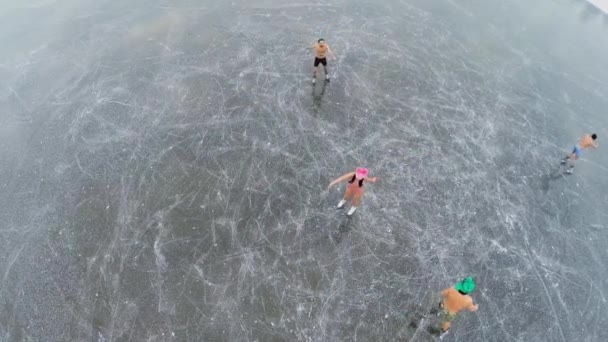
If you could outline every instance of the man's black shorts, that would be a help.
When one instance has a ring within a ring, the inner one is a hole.
[[[319,64],[322,64],[323,66],[327,66],[327,59],[325,58],[315,58],[314,65],[316,67],[318,67]]]

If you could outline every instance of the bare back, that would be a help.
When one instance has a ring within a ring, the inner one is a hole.
[[[467,295],[463,295],[453,288],[449,288],[442,291],[443,302],[443,307],[451,314],[455,314],[463,310],[475,311],[477,307],[473,303],[473,301],[471,297]]]
[[[585,149],[590,147],[594,147],[596,146],[595,142],[591,136],[592,135],[586,135],[582,137],[581,138],[578,144],[580,148]]]

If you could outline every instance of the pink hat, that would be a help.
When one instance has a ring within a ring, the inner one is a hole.
[[[359,179],[364,179],[368,174],[368,170],[365,168],[357,168],[355,172],[356,178]]]

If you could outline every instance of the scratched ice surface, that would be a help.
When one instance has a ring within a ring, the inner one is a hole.
[[[607,341],[608,183],[607,170],[608,20],[582,1],[486,1],[368,0],[294,1],[264,0],[206,1],[8,0],[0,7],[0,341],[433,341],[425,326],[438,292],[466,275],[475,276],[478,287],[473,296],[480,311],[459,316],[444,341]],[[345,187],[326,190],[328,182],[362,164],[382,180],[368,185],[363,205],[351,219],[335,207]],[[323,35],[339,57],[331,64],[332,82],[311,89],[311,43]],[[585,153],[572,177],[559,176],[557,162],[581,134],[593,131],[599,134],[600,150]]]

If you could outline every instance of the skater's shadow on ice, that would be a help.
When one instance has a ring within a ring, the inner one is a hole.
[[[541,183],[540,187],[542,191],[546,193],[550,188],[551,183],[556,180],[561,179],[564,177],[560,170],[556,170],[558,171],[553,171],[541,176]]]
[[[327,86],[327,82],[322,82],[322,84],[318,86],[320,87],[320,91],[317,91],[317,87],[313,86],[312,92],[314,111],[315,114],[319,114],[319,110],[320,111],[323,104],[323,100]]]
[[[438,309],[434,305],[432,308],[426,307],[415,306],[406,309],[406,313],[403,318],[405,324],[402,328],[399,334],[401,336],[405,336],[414,337],[418,339],[430,339],[432,340],[440,335]]]
[[[352,230],[351,221],[351,217],[344,217],[340,219],[337,229],[331,233],[331,237],[334,242],[336,243],[340,243],[345,236]]]

